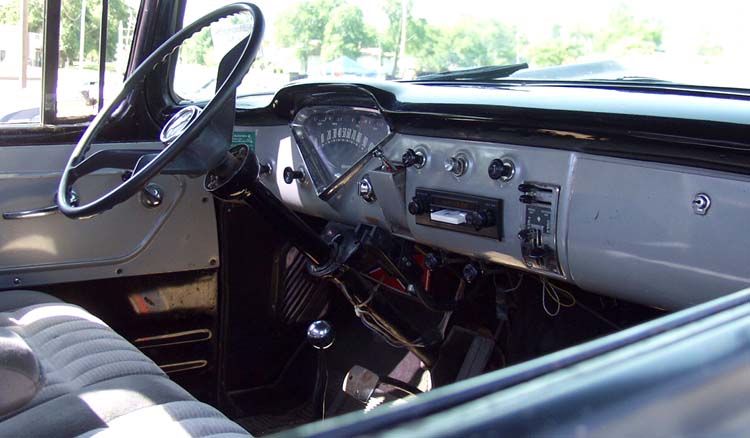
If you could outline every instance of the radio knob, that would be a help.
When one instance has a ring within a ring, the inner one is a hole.
[[[489,211],[474,211],[466,214],[466,223],[473,226],[478,230],[482,228],[491,226],[495,224],[494,215]]]
[[[496,159],[492,160],[488,168],[488,174],[491,179],[496,180],[500,180],[504,182],[510,181],[513,177],[515,173],[515,165],[513,161],[504,157],[503,159]]]
[[[428,210],[429,206],[426,200],[415,196],[409,203],[407,208],[410,214],[414,215],[418,215],[424,213]]]

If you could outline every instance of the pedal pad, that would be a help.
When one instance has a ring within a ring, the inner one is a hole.
[[[477,376],[483,373],[488,364],[495,345],[493,340],[483,336],[478,335],[473,338],[468,351],[465,357],[456,379],[458,381]]]
[[[482,374],[490,360],[495,347],[493,339],[487,338],[475,332],[459,326],[453,326],[440,349],[439,359],[432,369],[433,384],[437,387],[442,386]]]
[[[347,394],[366,405],[380,382],[380,377],[372,371],[358,365],[354,365],[345,376],[342,389]]]

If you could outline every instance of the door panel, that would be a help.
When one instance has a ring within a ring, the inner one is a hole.
[[[163,203],[156,208],[146,208],[137,195],[126,202],[98,216],[84,220],[72,220],[58,213],[50,216],[14,220],[0,219],[0,289],[16,288],[64,282],[213,268],[219,264],[217,231],[212,197],[202,189],[203,179],[161,174],[152,180],[163,189]],[[7,212],[34,209],[52,204],[61,171],[73,146],[47,145],[47,146],[0,147],[0,212]],[[77,181],[76,188],[84,201],[105,188],[110,188],[121,179],[121,171],[101,171]],[[160,148],[158,143],[132,145],[112,144],[92,149],[127,147],[141,149]]]

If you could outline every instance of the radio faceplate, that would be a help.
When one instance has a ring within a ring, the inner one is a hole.
[[[501,241],[503,237],[503,200],[456,193],[417,188],[415,194],[408,206],[409,212],[414,215],[417,224],[495,239]]]

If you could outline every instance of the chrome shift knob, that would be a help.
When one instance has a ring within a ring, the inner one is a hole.
[[[321,350],[325,350],[333,345],[335,338],[335,333],[331,324],[324,320],[318,320],[311,323],[308,327],[306,335],[309,343],[315,348]]]

